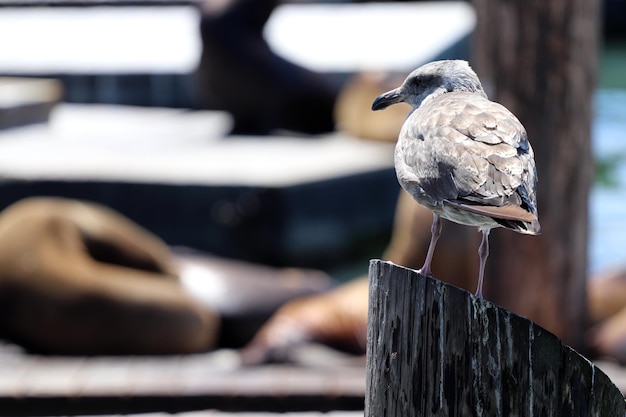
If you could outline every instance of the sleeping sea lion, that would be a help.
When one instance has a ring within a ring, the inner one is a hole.
[[[213,348],[220,322],[217,314],[196,301],[184,291],[177,278],[175,262],[166,245],[157,238],[112,210],[92,203],[56,198],[29,198],[18,202],[4,210],[0,217],[0,337],[14,341],[32,351],[51,354],[158,354],[200,352]]]

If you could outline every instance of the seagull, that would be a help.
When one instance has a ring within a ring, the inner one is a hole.
[[[441,218],[461,224],[477,227],[482,233],[482,240],[478,251],[480,263],[476,296],[481,298],[485,267],[489,251],[489,234],[491,229],[501,227],[525,234],[536,235],[540,233],[536,200],[536,183],[537,177],[533,151],[523,125],[510,111],[500,104],[489,100],[476,74],[465,60],[442,60],[428,63],[411,72],[401,86],[377,97],[372,104],[372,110],[380,110],[402,101],[413,107],[401,129],[395,151],[395,168],[399,183],[417,202],[433,212],[431,238],[424,265],[418,272],[432,277],[431,263],[436,244],[441,232]]]

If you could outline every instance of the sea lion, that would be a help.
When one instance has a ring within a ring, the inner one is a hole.
[[[159,354],[201,352],[215,347],[220,320],[216,312],[198,303],[184,291],[177,278],[175,261],[166,245],[153,235],[108,208],[92,203],[56,198],[30,198],[18,202],[4,210],[0,217],[0,336],[18,343],[30,350],[50,354]]]
[[[279,129],[309,134],[334,132],[333,108],[340,86],[326,75],[309,70],[293,63],[276,54],[263,38],[263,29],[278,0],[227,0],[217,1],[208,0],[200,3],[201,18],[200,31],[202,42],[202,51],[196,77],[199,87],[201,105],[208,108],[227,110],[235,120],[232,134],[249,135],[266,135]]]
[[[212,256],[187,248],[169,247],[160,239],[115,211],[94,203],[67,199],[38,197],[18,201],[0,214],[0,337],[13,341],[32,351],[51,354],[180,354],[206,351],[218,347],[240,347],[251,339],[262,324],[282,305],[293,298],[319,293],[330,288],[331,278],[321,271],[301,268],[278,268]]]
[[[366,279],[357,279],[326,293],[297,299],[289,302],[279,309],[255,336],[253,340],[240,351],[242,364],[251,365],[271,361],[288,361],[290,353],[294,347],[314,341],[345,351],[357,354],[364,354],[366,344],[368,284]]]
[[[601,272],[596,276],[589,279],[587,290],[589,319],[591,326],[587,334],[587,343],[593,354],[599,356],[613,359],[626,365],[626,268],[614,268],[609,270]]]

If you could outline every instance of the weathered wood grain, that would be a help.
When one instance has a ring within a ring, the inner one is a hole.
[[[370,265],[370,283],[365,417],[446,416],[539,416],[562,417],[586,416],[609,417],[626,415],[626,403],[620,391],[601,370],[545,329],[486,300],[476,298],[465,291],[388,262],[373,260]]]

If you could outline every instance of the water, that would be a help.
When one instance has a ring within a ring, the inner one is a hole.
[[[598,164],[609,167],[604,171],[608,174],[595,182],[590,197],[590,229],[589,252],[589,270],[591,274],[612,267],[626,267],[626,90],[620,89],[599,89],[596,94],[595,101],[595,109],[596,115],[592,129],[592,148]]]

